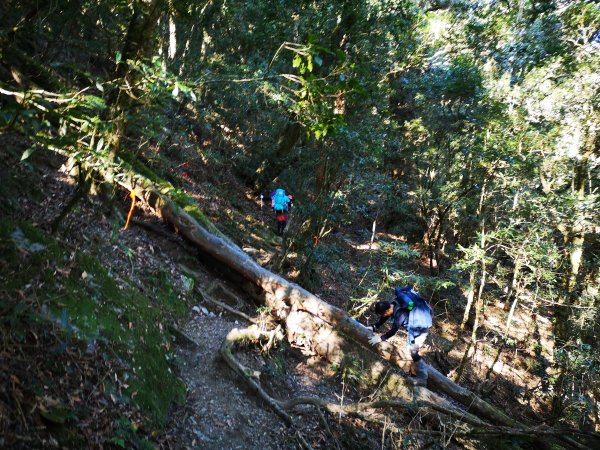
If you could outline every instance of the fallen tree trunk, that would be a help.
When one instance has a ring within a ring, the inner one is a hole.
[[[251,390],[261,398],[290,426],[295,426],[294,420],[288,412],[301,405],[311,405],[317,408],[322,408],[332,414],[353,416],[369,422],[380,422],[385,420],[385,416],[377,410],[393,409],[397,412],[414,415],[423,407],[442,414],[455,421],[453,435],[458,431],[458,436],[476,437],[496,436],[506,438],[517,436],[524,438],[533,444],[542,444],[541,448],[546,448],[546,443],[540,442],[540,438],[561,438],[564,431],[541,426],[533,428],[495,426],[448,403],[442,404],[438,401],[432,401],[431,392],[424,388],[415,387],[415,394],[412,400],[387,399],[356,403],[333,403],[321,398],[311,397],[297,397],[284,401],[272,397],[261,387],[260,378],[261,373],[245,366],[234,357],[234,347],[239,343],[261,344],[267,341],[267,346],[284,338],[279,333],[279,327],[272,331],[262,331],[254,325],[242,330],[235,328],[230,331],[221,345],[220,354],[227,364],[241,377]],[[410,428],[410,433],[424,433],[436,435],[435,431]],[[385,426],[396,427],[385,422]],[[447,439],[447,433],[440,434]],[[579,444],[575,447],[585,448]]]
[[[260,289],[264,303],[271,308],[271,313],[286,323],[288,339],[293,340],[304,339],[307,347],[334,363],[341,363],[350,355],[354,355],[370,365],[373,380],[381,380],[386,370],[381,358],[408,373],[411,362],[410,356],[406,349],[383,343],[374,348],[367,343],[371,332],[341,309],[329,304],[297,285],[263,268],[235,244],[206,230],[195,218],[166,195],[175,189],[167,186],[160,189],[148,179],[134,172],[123,172],[123,165],[117,167],[103,160],[102,164],[89,163],[87,169],[98,173],[108,182],[117,184],[129,191],[135,190],[137,197],[153,209],[158,215],[171,224],[186,238],[204,252],[211,256]],[[428,376],[428,387],[442,392],[463,404],[468,412],[496,424],[513,427],[526,428],[497,408],[481,399],[473,393],[453,382],[429,365],[425,365]],[[388,375],[387,392],[401,398],[412,399],[417,390],[406,382],[404,377]],[[428,401],[444,401],[440,397],[423,388],[422,393],[429,396]],[[356,346],[352,341],[361,344]]]
[[[242,330],[235,328],[228,333],[220,348],[220,354],[225,361],[234,371],[240,375],[247,385],[275,411],[288,425],[293,425],[293,419],[286,413],[301,404],[310,404],[321,407],[334,414],[355,414],[366,410],[392,408],[403,410],[415,414],[419,408],[426,407],[464,422],[479,427],[491,427],[491,425],[443,400],[432,398],[431,392],[424,388],[416,387],[414,396],[411,401],[401,400],[380,400],[371,402],[351,404],[335,404],[322,399],[311,397],[298,397],[284,402],[273,398],[261,388],[259,378],[261,372],[256,372],[240,363],[233,354],[234,346],[239,343],[259,343],[263,341],[273,342],[274,338],[280,341],[283,336],[277,336],[279,329],[272,331],[261,331],[256,325]]]

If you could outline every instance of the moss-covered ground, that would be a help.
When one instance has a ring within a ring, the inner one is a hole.
[[[133,286],[118,284],[97,259],[84,253],[73,251],[31,224],[2,219],[0,223],[0,304],[3,344],[3,365],[9,369],[19,357],[10,350],[15,344],[32,353],[21,355],[34,361],[43,356],[44,363],[30,372],[28,377],[18,377],[19,390],[24,398],[39,397],[36,408],[46,414],[45,421],[63,422],[53,416],[62,408],[64,417],[81,420],[90,415],[101,414],[100,402],[97,410],[90,410],[89,404],[76,402],[69,406],[68,397],[78,390],[63,364],[55,365],[66,355],[76,355],[71,369],[84,363],[78,359],[100,360],[108,371],[93,384],[86,383],[88,370],[82,369],[77,378],[88,396],[101,396],[104,402],[140,407],[152,428],[165,423],[169,409],[173,402],[181,403],[185,397],[185,388],[172,369],[173,350],[171,337],[167,330],[169,321],[181,316],[186,307],[173,290],[168,272],[157,273],[151,280],[152,299],[146,296]],[[117,443],[125,445],[136,434],[126,433],[121,419],[113,422]],[[52,329],[53,345],[41,345],[40,333],[46,334]],[[59,397],[64,390],[63,401],[47,401],[46,396]]]

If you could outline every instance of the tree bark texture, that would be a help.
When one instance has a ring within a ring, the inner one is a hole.
[[[116,78],[121,80],[122,84],[128,88],[134,85],[133,76],[129,68],[128,61],[141,59],[148,56],[154,47],[155,43],[151,37],[155,35],[155,31],[158,26],[158,19],[165,5],[164,0],[139,0],[135,5],[133,14],[130,20],[121,53],[121,58],[116,67]],[[110,141],[110,156],[113,158],[118,154],[126,128],[125,114],[131,103],[129,94],[123,89],[113,89],[108,96],[107,103],[108,107],[106,119],[113,120],[114,128]]]

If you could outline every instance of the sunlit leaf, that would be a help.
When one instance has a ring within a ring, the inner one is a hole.
[[[35,147],[30,147],[24,151],[21,157],[21,161],[25,160],[31,156],[35,150]]]

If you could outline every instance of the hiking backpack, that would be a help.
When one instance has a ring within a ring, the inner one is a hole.
[[[273,199],[273,208],[275,212],[283,212],[287,210],[287,203],[289,202],[289,198],[286,195],[284,189],[276,189]]]
[[[429,329],[432,325],[432,310],[428,303],[415,291],[410,287],[403,288],[395,288],[396,299],[400,307],[410,310],[408,325],[408,329]]]

